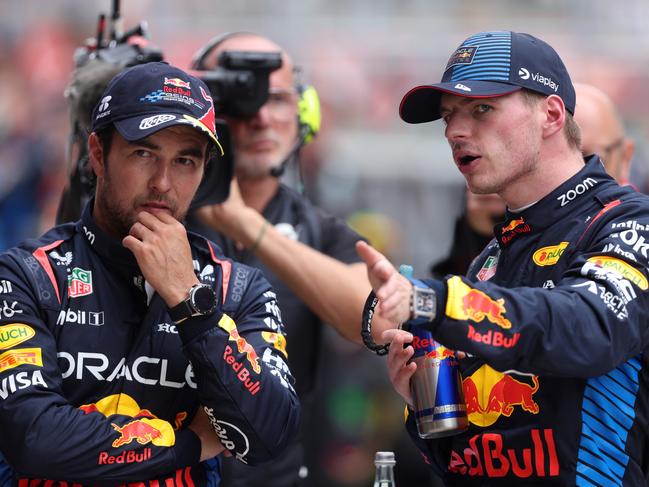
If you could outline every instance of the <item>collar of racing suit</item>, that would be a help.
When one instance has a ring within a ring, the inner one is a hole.
[[[618,186],[614,179],[606,173],[600,158],[595,155],[587,159],[583,168],[576,174],[529,208],[517,213],[507,210],[504,221],[494,226],[494,234],[502,248],[507,245],[513,236],[520,233],[539,233],[556,222],[563,220],[574,214],[574,206],[582,204],[587,200],[601,197],[591,195],[589,189],[604,184]],[[609,201],[600,201],[603,207]]]
[[[94,197],[86,205],[84,209],[80,220],[76,223],[76,227],[79,234],[85,237],[86,242],[105,264],[111,266],[111,269],[118,270],[122,270],[130,274],[135,275],[140,273],[138,264],[132,252],[122,245],[121,240],[116,239],[103,231],[96,223],[92,215],[92,211],[94,204]]]

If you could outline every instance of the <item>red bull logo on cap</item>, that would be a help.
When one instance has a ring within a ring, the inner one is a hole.
[[[511,376],[497,371],[487,365],[483,365],[470,376],[463,379],[463,386],[468,418],[471,423],[484,428],[495,423],[501,416],[510,417],[514,412],[516,407],[523,411],[533,414],[538,414],[540,410],[539,405],[533,400],[533,396],[539,389],[538,376],[529,376],[532,384],[515,379]]]
[[[164,81],[164,85],[170,85],[186,89],[191,89],[190,83],[179,78],[171,78],[165,77]]]

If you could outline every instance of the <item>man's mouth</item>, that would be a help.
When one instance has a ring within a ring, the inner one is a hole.
[[[161,211],[171,212],[169,206],[163,203],[157,202],[145,202],[140,205],[140,208],[150,212],[163,212]]]
[[[464,166],[469,164],[475,160],[479,158],[479,156],[470,155],[466,155],[459,158],[458,159],[459,164]]]

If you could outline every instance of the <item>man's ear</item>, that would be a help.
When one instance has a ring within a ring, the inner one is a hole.
[[[103,178],[105,173],[104,156],[103,146],[99,138],[95,132],[90,134],[88,141],[88,153],[91,166],[96,176]]]
[[[549,95],[545,100],[544,104],[545,112],[544,110],[543,133],[544,138],[547,138],[562,130],[566,122],[566,110],[562,99],[556,95]]]

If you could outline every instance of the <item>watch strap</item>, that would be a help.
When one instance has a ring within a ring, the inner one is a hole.
[[[187,319],[192,316],[194,312],[190,304],[190,296],[175,306],[169,309],[168,311],[172,321],[177,324]]]

